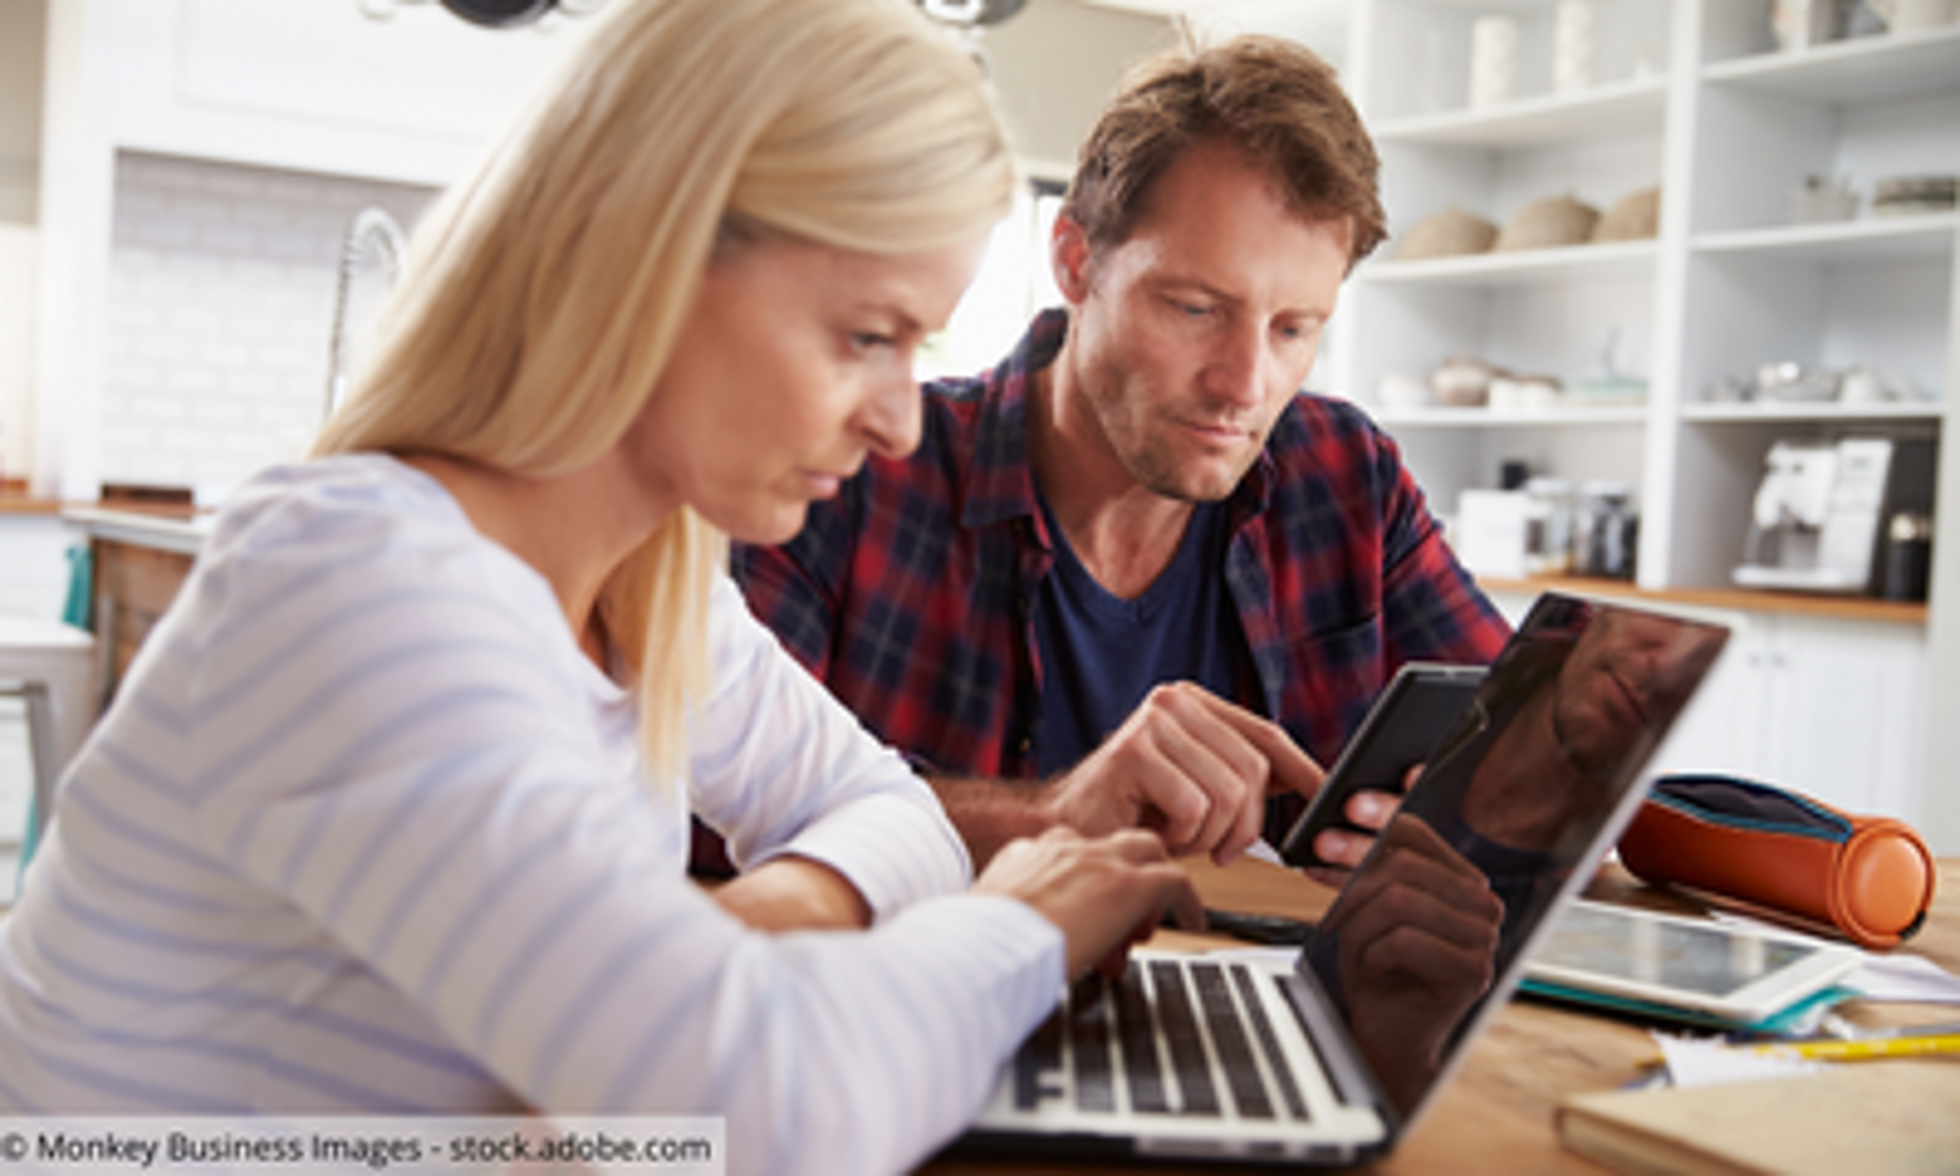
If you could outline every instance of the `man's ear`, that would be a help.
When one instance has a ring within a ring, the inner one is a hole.
[[[1065,214],[1058,214],[1051,230],[1050,259],[1056,286],[1067,302],[1074,306],[1080,306],[1086,301],[1090,286],[1091,247],[1085,230]]]

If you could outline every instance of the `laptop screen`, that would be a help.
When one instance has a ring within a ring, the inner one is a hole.
[[[1719,653],[1728,636],[1725,627],[1547,593],[1538,600],[1369,854],[1332,905],[1302,955],[1302,965],[1325,992],[1394,1111],[1406,1120],[1442,1076],[1457,1045],[1491,996],[1507,992],[1521,951],[1579,870],[1589,877],[1604,836],[1618,833],[1615,818],[1630,812],[1647,761]]]

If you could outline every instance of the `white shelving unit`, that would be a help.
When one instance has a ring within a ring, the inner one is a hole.
[[[1659,185],[1661,218],[1654,240],[1411,261],[1395,258],[1396,239],[1355,273],[1333,326],[1325,385],[1371,407],[1396,436],[1439,513],[1450,514],[1462,489],[1494,485],[1500,463],[1520,458],[1542,473],[1632,482],[1641,504],[1640,587],[1660,591],[1725,589],[1740,558],[1750,504],[1770,445],[1779,438],[1872,435],[1939,441],[1953,433],[1960,384],[1960,213],[1947,211],[1792,225],[1790,195],[1811,176],[1847,180],[1865,195],[1886,176],[1960,173],[1960,26],[1779,51],[1769,29],[1770,0],[1599,0],[1595,85],[1569,93],[1552,92],[1554,0],[1355,0],[1345,74],[1382,153],[1390,228],[1400,232],[1453,205],[1503,226],[1528,201],[1565,193],[1603,210],[1631,192]],[[1847,781],[1822,793],[1915,818],[1948,852],[1960,847],[1960,780],[1935,766],[1960,754],[1960,457],[1960,453],[1942,447],[1933,595],[1923,624],[1850,620],[1831,630],[1825,654],[1821,627],[1758,616],[1723,711],[1744,717],[1754,733],[1743,758],[1772,773],[1798,761],[1782,750],[1780,722],[1832,713],[1809,696],[1859,674],[1776,675],[1791,665],[1842,665],[1868,646],[1871,670],[1896,683],[1885,705],[1906,719],[1886,726],[1889,782]],[[1607,369],[1647,380],[1643,405],[1512,412],[1489,409],[1378,409],[1373,398],[1386,376],[1424,377],[1453,355],[1572,382]],[[1720,385],[1784,359],[1832,368],[1875,367],[1917,391],[1913,398],[1862,403],[1738,403],[1719,396]],[[1519,26],[1517,83],[1506,102],[1468,109],[1471,24],[1490,13],[1510,14]],[[1778,657],[1759,656],[1773,633]]]
[[[1779,422],[1827,425],[1837,423],[1923,422],[1937,424],[1943,411],[1939,404],[1930,402],[1876,402],[1867,404],[1694,403],[1683,407],[1683,419],[1691,422],[1740,424]]]
[[[1482,287],[1538,284],[1558,278],[1576,279],[1644,276],[1651,273],[1657,257],[1656,245],[1650,240],[1417,260],[1384,260],[1362,270],[1357,279],[1365,285],[1398,284]]]
[[[1612,406],[1595,408],[1576,407],[1535,410],[1514,410],[1483,408],[1453,408],[1445,407],[1409,410],[1382,410],[1373,414],[1378,422],[1395,429],[1466,428],[1498,429],[1544,426],[1575,428],[1590,425],[1624,425],[1645,423],[1645,407]]]

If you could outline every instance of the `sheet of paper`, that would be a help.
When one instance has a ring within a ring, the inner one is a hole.
[[[1245,852],[1246,856],[1274,865],[1286,867],[1286,864],[1276,849],[1262,837],[1248,846]]]
[[[1864,1000],[1955,1004],[1960,1004],[1960,979],[1928,959],[1901,952],[1888,955],[1871,955],[1859,970],[1849,976],[1844,984],[1858,990]]]
[[[1816,1072],[1825,1068],[1824,1064],[1808,1060],[1757,1054],[1708,1039],[1687,1038],[1655,1032],[1653,1036],[1665,1059],[1674,1087],[1695,1087]]]

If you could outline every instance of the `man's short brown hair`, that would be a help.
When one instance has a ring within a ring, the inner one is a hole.
[[[1286,201],[1307,220],[1346,219],[1352,226],[1350,267],[1366,256],[1386,237],[1386,219],[1378,194],[1379,156],[1331,66],[1304,46],[1275,36],[1241,36],[1210,48],[1177,50],[1145,60],[1129,73],[1085,140],[1061,211],[1083,229],[1094,251],[1118,245],[1129,237],[1157,181],[1184,150],[1203,141],[1238,147],[1269,174]]]

